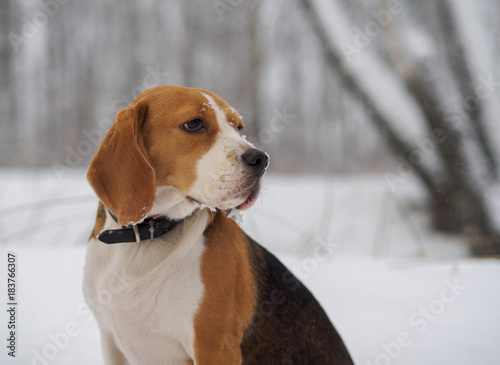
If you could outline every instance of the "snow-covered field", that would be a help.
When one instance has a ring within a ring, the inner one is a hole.
[[[410,179],[399,185],[397,191],[391,192],[382,176],[311,177],[268,176],[260,202],[243,216],[243,228],[252,236],[275,253],[304,281],[324,306],[350,349],[356,364],[368,365],[407,364],[425,365],[498,364],[500,360],[500,287],[497,282],[500,272],[500,262],[496,260],[466,258],[465,244],[456,238],[436,234],[429,229],[423,206],[423,197],[416,184]],[[102,364],[98,329],[83,300],[81,286],[86,240],[92,226],[97,202],[84,178],[84,172],[75,172],[59,180],[53,172],[0,171],[0,324],[2,339],[0,364],[74,365]],[[7,356],[7,251],[17,253],[18,326],[16,359]]]

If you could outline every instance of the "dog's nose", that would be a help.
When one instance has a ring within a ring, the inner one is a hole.
[[[259,177],[263,175],[268,164],[269,158],[265,153],[259,150],[255,149],[250,149],[243,154],[242,157],[245,163],[253,169],[255,174]]]

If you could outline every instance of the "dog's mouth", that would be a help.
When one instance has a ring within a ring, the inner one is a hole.
[[[251,207],[256,201],[259,195],[262,186],[261,179],[259,178],[250,189],[250,191],[246,199],[242,204],[238,205],[235,209],[241,210],[245,210]]]
[[[235,195],[231,198],[220,203],[221,204],[209,205],[202,201],[191,196],[186,196],[187,200],[194,204],[202,207],[206,207],[213,211],[217,208],[224,210],[233,209],[241,210],[245,210],[251,207],[256,201],[258,197],[261,190],[262,183],[261,182],[261,178],[257,178],[251,186],[246,188],[241,192]],[[235,200],[241,202],[241,198],[245,200],[238,205],[235,204]]]

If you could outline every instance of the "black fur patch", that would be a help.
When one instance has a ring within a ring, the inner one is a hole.
[[[318,302],[304,285],[273,255],[250,238],[248,237],[249,253],[258,287],[258,299],[256,311],[251,324],[246,331],[241,346],[243,360],[242,365],[276,365],[280,364],[321,365],[353,365],[352,360],[342,340]]]

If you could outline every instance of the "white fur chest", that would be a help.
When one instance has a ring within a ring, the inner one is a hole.
[[[209,215],[205,212],[200,212],[185,222],[185,226],[181,233],[167,234],[168,240],[160,238],[153,241],[107,245],[95,240],[91,241],[88,246],[84,280],[84,293],[87,301],[93,310],[104,339],[107,335],[125,356],[129,365],[160,364],[187,364],[189,359],[194,360],[194,318],[203,296],[204,289],[200,275],[200,262],[204,247],[203,242],[203,232]]]

